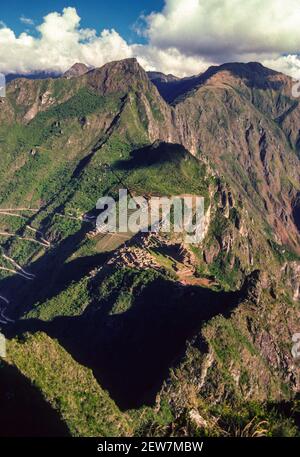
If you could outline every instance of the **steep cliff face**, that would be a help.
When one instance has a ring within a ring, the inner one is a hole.
[[[160,140],[170,143],[181,144],[206,166],[218,184],[210,187],[210,220],[221,233],[208,236],[203,257],[204,263],[210,266],[218,260],[221,267],[248,273],[255,268],[267,268],[274,274],[273,262],[269,267],[265,261],[266,255],[284,257],[286,249],[299,253],[299,218],[298,214],[299,162],[291,137],[296,138],[295,127],[299,110],[297,102],[291,98],[292,83],[291,79],[255,63],[245,64],[226,64],[220,67],[212,67],[198,78],[192,91],[184,94],[171,106],[165,102],[135,59],[127,59],[123,61],[110,63],[71,79],[61,78],[35,81],[24,79],[15,80],[8,85],[8,98],[1,100],[1,115],[7,123],[15,121],[28,124],[27,131],[43,131],[40,139],[34,136],[24,152],[24,161],[28,162],[28,152],[37,153],[41,147],[49,150],[65,148],[74,158],[90,154],[91,164],[101,162],[102,148],[112,136],[122,138],[129,148]],[[225,221],[220,224],[218,218]]]
[[[241,65],[216,68],[210,77],[203,78],[203,82],[193,93],[187,94],[186,98],[175,105],[175,117],[181,143],[196,156],[204,155],[213,163],[220,174],[224,175],[234,189],[234,193],[244,200],[250,211],[254,211],[257,219],[262,219],[272,228],[277,242],[288,245],[294,249],[299,250],[299,235],[295,220],[294,203],[299,185],[299,162],[287,134],[287,127],[282,125],[291,115],[296,116],[298,109],[291,110],[291,106],[298,106],[297,102],[287,95],[291,89],[291,79],[266,69],[259,65],[252,70],[253,65]],[[292,114],[285,115],[288,110]],[[284,116],[285,121],[281,121]]]
[[[22,78],[12,81],[8,86],[6,99],[1,100],[2,104],[1,115],[6,110],[3,122],[6,123],[13,119],[19,122],[30,123],[40,113],[65,103],[77,94],[80,89],[90,90],[96,95],[104,97],[113,94],[120,98],[128,96],[128,101],[136,104],[138,117],[137,122],[147,124],[148,134],[151,141],[158,139],[169,139],[176,136],[172,124],[172,114],[169,107],[160,96],[156,88],[150,81],[146,73],[139,65],[135,59],[126,59],[126,60],[109,63],[100,68],[87,71],[80,68],[74,77],[67,76],[62,78],[37,80]],[[8,109],[11,114],[8,117]]]
[[[156,403],[155,412],[164,415],[164,404],[168,404],[168,414],[181,414],[183,409],[198,423],[202,400],[212,403],[290,399],[299,388],[299,369],[291,357],[292,337],[300,320],[299,301],[299,207],[298,104],[290,95],[292,83],[289,78],[256,64],[229,64],[211,69],[180,87],[180,100],[174,96],[172,106],[166,103],[135,59],[127,59],[69,78],[38,80],[16,79],[8,85],[7,98],[0,100],[0,166],[1,269],[0,294],[6,305],[0,311],[12,348],[21,344],[21,358],[12,353],[10,361],[37,384],[59,411],[58,391],[46,388],[40,372],[28,370],[27,357],[34,368],[44,336],[35,333],[41,331],[58,340],[53,356],[57,361],[60,345],[73,356],[69,361],[84,378],[92,375],[78,367],[82,364],[93,369],[93,383],[102,385],[123,409]],[[202,195],[205,199],[204,241],[189,246],[179,234],[100,234],[95,228],[95,202],[103,195],[117,196],[119,187],[127,187],[132,194],[145,196]],[[27,345],[14,339],[25,331],[33,333]],[[72,397],[64,417],[71,417]],[[4,317],[14,317],[16,326]],[[105,399],[110,410],[116,407]],[[194,398],[192,411],[189,395]],[[77,425],[68,419],[72,429]],[[51,376],[50,367],[44,376]]]
[[[146,126],[149,139],[153,142],[158,139],[163,139],[167,141],[176,136],[174,128],[172,124],[172,113],[169,107],[160,96],[156,88],[150,81],[146,73],[135,59],[126,59],[128,60],[114,62],[104,65],[102,68],[93,70],[83,77],[82,82],[90,87],[98,93],[105,95],[113,93],[126,94],[130,92],[129,103],[136,104],[136,108],[138,112],[137,123],[141,122]]]
[[[7,100],[14,110],[15,120],[19,122],[27,123],[34,119],[37,114],[69,99],[79,89],[80,85],[76,84],[75,80],[66,81],[63,85],[60,78],[54,79],[50,78],[41,80],[36,80],[25,78],[18,78],[9,83],[7,89]]]
[[[203,334],[209,345],[209,351],[198,373],[190,372],[190,378],[195,380],[195,391],[213,400],[235,397],[256,399],[284,397],[285,390],[299,391],[299,372],[289,350],[283,350],[283,345],[288,345],[299,324],[299,260],[293,260],[286,248],[299,253],[298,207],[299,163],[297,152],[299,108],[298,102],[292,96],[292,79],[267,69],[258,64],[230,64],[211,69],[201,77],[193,91],[181,96],[174,104],[174,118],[181,143],[197,157],[208,159],[222,179],[216,190],[217,202],[212,213],[212,227],[219,222],[222,231],[213,228],[206,239],[203,248],[204,261],[210,271],[215,271],[217,265],[223,271],[232,272],[235,284],[239,277],[235,270],[249,272],[257,267],[264,273],[254,281],[253,293],[239,307],[229,323],[222,318],[211,322]],[[240,348],[227,357],[233,347]],[[285,292],[291,297],[286,301]]]
[[[264,67],[256,62],[247,64],[226,64],[219,67],[212,67],[206,72],[196,78],[189,86],[182,90],[181,95],[167,111],[160,103],[160,110],[165,120],[165,124],[161,130],[151,121],[150,126],[151,139],[156,136],[168,142],[181,143],[198,158],[208,159],[210,163],[215,165],[218,174],[223,175],[232,187],[237,199],[242,199],[257,223],[262,222],[266,230],[272,231],[276,242],[299,252],[299,233],[297,225],[297,199],[299,184],[299,161],[297,155],[297,150],[299,139],[299,103],[292,95],[293,82],[291,78]],[[164,83],[169,85],[169,91],[173,90],[174,81]]]

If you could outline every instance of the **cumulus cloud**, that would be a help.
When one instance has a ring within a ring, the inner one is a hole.
[[[295,79],[300,80],[300,59],[298,55],[289,55],[285,56],[280,56],[276,58],[270,59],[266,59],[263,61],[264,65],[275,70],[286,74],[291,76]]]
[[[250,61],[257,60],[275,69],[300,78],[300,60],[298,54],[300,50],[300,5],[299,0],[233,0],[165,0],[165,8],[160,12],[151,14],[144,19],[147,25],[144,35],[148,38],[150,46],[162,50],[174,49],[182,56],[190,57],[195,63],[195,68],[210,62],[217,64],[232,61]]]
[[[139,30],[147,39],[146,44],[129,44],[114,30],[104,30],[99,33],[93,29],[81,28],[80,19],[75,8],[64,8],[62,12],[53,12],[44,17],[43,21],[36,29],[38,36],[27,31],[18,36],[9,28],[0,22],[0,71],[5,72],[64,71],[77,61],[92,66],[101,66],[106,62],[135,56],[146,70],[156,70],[183,76],[194,74],[204,71],[209,65],[233,61],[244,61],[257,60],[277,70],[290,74],[295,77],[300,77],[300,60],[298,56],[300,39],[300,0],[226,0],[165,0],[165,8],[160,12],[155,12],[139,21]],[[32,20],[23,16],[22,22]]]
[[[137,57],[140,64],[148,71],[161,71],[167,74],[173,74],[182,77],[199,73],[204,71],[214,62],[209,62],[196,56],[183,55],[178,49],[174,48],[163,49],[150,45],[132,45],[133,55]]]
[[[5,26],[0,29],[0,71],[6,73],[12,72],[55,71],[59,72],[64,71],[76,62],[82,62],[88,65],[100,66],[109,61],[132,57],[132,49],[120,35],[114,30],[103,30],[98,36],[95,30],[80,28],[80,19],[75,8],[67,7],[61,13],[55,12],[46,15],[42,24],[37,27],[40,37],[35,37],[25,32],[16,37],[13,30]]]
[[[299,0],[240,0],[166,0],[164,10],[160,13],[153,13],[146,18],[148,25],[147,35],[152,44],[160,48],[176,47],[181,52],[187,55],[215,56],[215,59],[231,59],[239,55],[271,53],[277,52],[286,53],[295,53],[299,51],[300,35],[300,5]]]
[[[169,73],[173,73],[183,76],[204,70],[207,66],[201,59],[183,55],[176,48],[170,49],[160,49],[150,45],[129,44],[114,30],[104,30],[98,34],[94,29],[80,28],[80,19],[75,8],[69,7],[63,9],[62,13],[54,12],[48,14],[36,29],[39,33],[38,37],[34,36],[28,32],[23,32],[18,36],[4,24],[0,31],[0,71],[6,73],[14,72],[27,73],[35,71],[63,72],[76,62],[81,62],[91,66],[99,67],[108,62],[135,56],[146,70],[159,70]]]

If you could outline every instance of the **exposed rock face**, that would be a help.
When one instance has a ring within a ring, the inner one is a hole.
[[[24,78],[15,79],[7,85],[6,103],[14,113],[14,120],[23,123],[27,123],[34,119],[39,112],[45,111],[51,107],[64,102],[73,96],[80,87],[76,82],[72,83],[70,82],[68,89],[63,88],[62,92],[56,91],[56,84],[60,81],[58,78],[54,79],[50,79],[36,80]]]
[[[89,67],[82,63],[75,63],[72,67],[63,74],[63,77],[69,79],[76,77],[81,76],[89,71],[90,69]]]
[[[205,247],[204,250],[204,261],[208,264],[212,264],[215,259],[218,255],[220,251],[220,247],[218,242],[215,239],[209,247]]]
[[[150,141],[160,140],[182,144],[196,156],[208,161],[215,166],[219,175],[226,176],[232,188],[231,200],[235,196],[244,203],[251,217],[262,220],[270,226],[278,243],[289,245],[293,249],[299,251],[300,239],[297,224],[297,189],[300,173],[299,161],[291,145],[296,148],[299,134],[296,130],[297,122],[300,118],[300,109],[297,102],[291,96],[292,82],[290,78],[268,69],[257,63],[243,64],[226,64],[219,67],[212,67],[193,82],[193,92],[185,94],[172,108],[164,102],[144,71],[135,59],[128,59],[110,63],[86,73],[87,67],[82,64],[75,64],[70,74],[76,74],[68,91],[60,95],[59,103],[68,99],[81,87],[87,86],[102,95],[114,93],[130,93],[126,98],[123,111],[130,105],[136,105],[146,124]],[[42,85],[37,81],[19,79],[12,82],[8,87],[8,100],[14,99],[16,104],[22,108],[18,114],[26,122],[30,122],[39,111],[43,111],[58,103],[53,86],[53,80],[47,80]],[[13,108],[6,100],[5,105],[8,119],[12,116]],[[241,233],[246,234],[246,228],[242,221],[236,221]],[[227,201],[226,212],[228,218],[231,204]]]
[[[187,279],[196,272],[206,287],[215,284],[237,291],[248,276],[241,305],[230,319],[216,318],[208,325],[203,334],[209,347],[202,371],[194,364],[192,378],[200,393],[215,400],[229,398],[235,394],[251,399],[282,398],[284,388],[298,390],[297,372],[290,354],[291,335],[298,330],[300,273],[296,253],[300,253],[299,220],[299,187],[300,167],[298,155],[300,110],[297,101],[291,98],[292,79],[256,64],[229,64],[212,68],[198,77],[179,80],[169,76],[149,75],[157,82],[155,87],[135,59],[128,59],[88,71],[79,64],[59,82],[62,89],[51,79],[40,81],[17,79],[8,84],[8,98],[0,100],[0,123],[18,122],[29,125],[39,113],[64,103],[84,88],[105,101],[117,100],[113,107],[108,103],[91,113],[73,113],[66,121],[66,135],[61,124],[51,120],[50,128],[54,131],[47,146],[61,152],[76,169],[69,179],[76,178],[74,188],[63,194],[79,199],[64,204],[77,208],[77,203],[86,204],[78,195],[110,189],[112,178],[103,186],[98,186],[103,178],[103,162],[112,159],[113,163],[119,162],[124,152],[119,141],[125,142],[127,150],[137,149],[140,154],[146,154],[145,145],[157,141],[150,151],[160,148],[167,157],[158,157],[162,162],[170,159],[167,142],[183,146],[195,156],[189,166],[205,164],[205,176],[197,169],[197,180],[209,182],[206,189],[205,240],[193,251],[179,241],[161,241],[168,254],[159,253],[176,272],[180,290],[191,284]],[[162,265],[151,250],[145,237],[142,245],[124,246],[115,252],[108,265],[143,270],[149,268],[162,271]],[[146,166],[135,157],[134,168],[127,170],[129,175]],[[173,102],[171,107],[159,94],[157,86],[162,93],[166,89]],[[34,146],[29,148],[31,158],[39,156],[40,150]],[[201,418],[194,412],[190,419],[200,424]],[[55,230],[49,227],[49,237],[55,237]],[[189,160],[183,155],[179,168]],[[138,191],[145,192],[142,179]],[[93,173],[85,172],[90,162]],[[50,175],[57,176],[54,165]],[[183,171],[182,180],[189,179]],[[22,167],[21,160],[14,167]]]
[[[297,143],[297,136],[295,132],[290,135],[287,125],[294,126],[300,117],[300,111],[297,102],[291,98],[291,79],[263,67],[259,64],[233,64],[210,69],[201,78],[200,86],[175,105],[173,118],[179,138],[174,138],[197,156],[205,155],[215,165],[218,172],[229,179],[235,194],[240,195],[241,199],[249,205],[248,209],[254,211],[267,221],[274,230],[280,243],[289,245],[294,249],[299,250],[299,236],[298,229],[295,225],[296,214],[294,202],[299,182],[299,161],[293,149]],[[289,139],[292,135],[294,139],[293,148]],[[274,96],[278,101],[274,103]]]
[[[13,111],[11,99],[21,108],[15,115],[21,118],[26,123],[31,121],[38,113],[70,98],[80,87],[87,86],[101,95],[116,93],[127,94],[123,112],[131,105],[132,109],[136,106],[146,125],[150,141],[162,140],[183,145],[196,156],[214,165],[219,175],[225,176],[232,188],[231,200],[237,198],[244,203],[251,218],[264,220],[263,225],[269,225],[278,243],[289,246],[294,250],[299,250],[300,240],[298,227],[297,198],[300,173],[299,160],[293,149],[297,149],[299,133],[297,129],[300,118],[300,109],[297,101],[291,97],[292,79],[268,69],[257,63],[243,64],[226,64],[219,67],[212,67],[194,81],[192,86],[193,92],[185,91],[182,98],[172,108],[164,102],[144,71],[135,59],[127,59],[122,61],[110,63],[86,73],[87,67],[82,64],[75,64],[65,78],[76,76],[70,80],[71,87],[57,98],[52,80],[38,81],[18,79],[8,85],[8,101],[2,102],[2,106],[6,111],[6,118],[11,119]],[[240,231],[245,235],[247,231],[244,222],[236,220]],[[231,205],[228,200],[225,211],[228,218]],[[177,82],[174,78],[167,77],[166,81]],[[163,77],[151,74],[152,78]]]
[[[162,139],[167,142],[180,143],[195,155],[214,164],[220,175],[224,175],[230,181],[233,191],[255,216],[265,220],[271,227],[278,242],[299,250],[299,234],[297,226],[297,215],[295,202],[299,180],[299,161],[293,149],[297,144],[299,132],[296,132],[297,121],[300,117],[298,103],[291,97],[292,79],[269,69],[257,63],[243,64],[226,64],[219,67],[212,67],[193,82],[191,93],[182,93],[182,99],[177,101],[173,108],[164,104],[147,80],[147,75],[133,58],[125,61],[108,64],[100,69],[89,73],[89,83],[102,93],[125,90],[125,86],[140,89],[139,101],[145,110],[148,123],[148,133],[151,140]],[[154,118],[151,104],[145,95],[146,92],[150,94],[160,112],[160,120]],[[121,81],[114,77],[116,73],[125,75]],[[245,226],[241,226],[240,231],[245,232]],[[290,138],[293,138],[292,149]],[[227,213],[231,207],[227,205]]]
[[[120,61],[111,62],[100,68],[96,68],[83,77],[82,81],[84,81],[91,87],[101,94],[103,94],[128,91],[128,89],[143,89],[148,88],[151,92],[151,83],[148,78],[146,72],[141,68],[136,59],[132,58],[133,59],[127,59]]]
[[[173,103],[179,97],[191,90],[199,84],[201,80],[201,75],[183,78],[182,79],[174,77],[173,75],[165,75],[161,73],[153,72],[148,72],[148,76],[153,83],[158,89],[163,98],[169,103]]]

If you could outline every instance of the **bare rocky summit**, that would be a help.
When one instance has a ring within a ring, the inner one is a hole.
[[[62,75],[66,78],[68,79],[80,76],[88,72],[90,69],[89,67],[82,63],[76,63]]]

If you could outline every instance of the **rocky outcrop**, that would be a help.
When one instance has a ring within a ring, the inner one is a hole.
[[[90,69],[89,67],[82,63],[75,63],[74,65],[63,74],[63,77],[67,79],[75,78],[83,75],[89,71]]]

